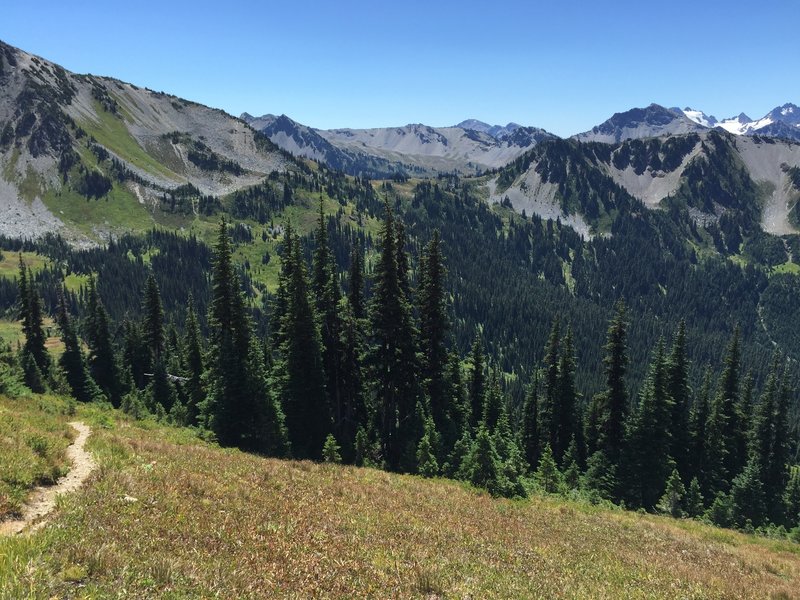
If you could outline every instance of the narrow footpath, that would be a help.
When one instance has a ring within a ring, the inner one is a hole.
[[[48,515],[55,509],[57,496],[74,491],[81,487],[96,467],[96,463],[92,457],[85,449],[85,444],[91,432],[91,428],[83,422],[77,421],[69,423],[79,434],[66,450],[67,459],[73,464],[68,473],[57,481],[54,485],[44,486],[39,486],[33,489],[23,509],[22,517],[18,520],[0,522],[0,535],[14,535],[34,532],[46,524]]]

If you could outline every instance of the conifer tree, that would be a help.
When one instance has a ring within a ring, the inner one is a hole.
[[[165,348],[165,337],[164,312],[159,288],[154,275],[151,269],[147,277],[142,305],[144,316],[144,338],[150,354],[150,361],[149,368],[153,369],[156,362],[161,359]]]
[[[186,407],[188,424],[193,425],[197,424],[201,406],[204,398],[204,388],[202,379],[204,370],[203,343],[192,296],[189,300],[186,320],[185,347],[185,369],[188,380],[186,384],[186,392],[187,400]]]
[[[669,455],[675,460],[677,470],[685,476],[689,474],[690,450],[690,405],[689,364],[686,352],[686,322],[682,320],[675,335],[671,351],[667,361],[667,392],[673,403],[671,418]]]
[[[711,380],[711,370],[706,368],[701,388],[696,397],[690,412],[690,469],[689,474],[698,479],[703,490],[709,491],[707,467],[707,451],[706,429],[709,417],[709,403]]]
[[[800,469],[796,467],[794,472],[790,478],[789,482],[783,496],[784,506],[784,513],[786,517],[785,521],[788,527],[800,526]]]
[[[487,489],[491,495],[499,495],[504,486],[500,480],[500,474],[499,459],[491,435],[482,423],[477,430],[475,438],[469,453],[464,459],[463,472],[466,479],[475,486]]]
[[[766,519],[766,506],[764,488],[761,480],[762,476],[758,461],[752,456],[745,469],[732,481],[730,494],[733,524],[737,526],[742,527],[749,523],[753,526],[760,526]]]
[[[636,506],[641,506],[649,510],[654,508],[662,494],[673,464],[669,455],[671,440],[670,434],[673,403],[667,392],[667,368],[664,353],[664,341],[660,339],[641,392],[640,403],[628,424],[627,441],[625,451],[626,460],[625,469],[629,481],[628,490],[629,500]]]
[[[61,332],[61,338],[64,345],[64,351],[59,360],[59,364],[63,371],[74,398],[81,402],[102,401],[104,397],[101,391],[91,376],[82,351],[79,339],[74,327],[66,305],[65,293],[62,287],[59,291],[58,302],[57,319]]]
[[[449,329],[444,283],[446,274],[441,249],[441,242],[438,230],[434,230],[433,234],[423,253],[420,264],[420,279],[418,293],[418,310],[420,322],[420,330],[421,374],[436,429],[447,441],[447,445],[452,446],[458,435],[452,416],[451,398],[448,394],[446,375],[448,356],[446,341]]]
[[[606,459],[615,469],[619,467],[624,439],[625,423],[628,411],[628,398],[624,379],[628,362],[626,339],[627,335],[626,310],[624,303],[620,300],[615,306],[615,313],[608,330],[604,361],[606,377],[606,388],[601,397],[597,439],[598,448],[603,451]]]
[[[568,327],[567,333],[562,342],[558,373],[558,397],[556,419],[556,444],[552,449],[558,463],[563,465],[563,455],[566,451],[570,443],[575,437],[577,428],[576,424],[577,394],[575,380],[575,353],[573,343],[572,327]]]
[[[407,453],[418,394],[415,334],[411,308],[406,291],[407,275],[398,264],[398,256],[406,256],[403,250],[397,248],[397,233],[394,216],[387,203],[378,246],[379,256],[374,272],[373,293],[370,305],[371,342],[368,354],[368,361],[371,371],[382,453],[387,466],[391,471],[400,469],[402,459]]]
[[[316,246],[312,260],[311,290],[319,324],[325,385],[329,408],[335,429],[341,438],[345,415],[345,409],[341,392],[341,324],[339,312],[340,288],[337,280],[334,259],[329,246],[326,222],[323,210],[323,203],[320,199],[317,229],[315,236]]]
[[[340,452],[340,448],[333,434],[329,433],[325,440],[322,451],[322,457],[324,462],[328,463],[339,464],[343,461]]]
[[[545,354],[543,366],[543,387],[540,406],[538,411],[539,423],[539,434],[540,452],[544,452],[545,446],[549,446],[552,450],[558,447],[558,430],[560,410],[559,403],[560,398],[559,379],[559,331],[560,323],[557,317],[553,323],[545,348]]]
[[[19,275],[18,280],[20,312],[25,340],[22,352],[31,356],[41,376],[45,379],[50,373],[51,360],[45,345],[46,337],[43,326],[43,309],[41,297],[35,285],[33,274],[25,265],[20,254],[19,261]],[[34,371],[30,365],[25,372],[27,378],[30,371],[33,375]]]
[[[723,369],[710,415],[713,422],[709,433],[719,436],[718,456],[721,463],[717,465],[714,476],[720,483],[728,480],[741,471],[748,457],[739,455],[740,440],[746,433],[742,431],[741,425],[737,409],[739,402],[739,385],[740,357],[739,330],[737,326],[726,350]],[[715,489],[722,489],[723,485]]]
[[[483,412],[484,400],[486,392],[485,367],[485,361],[482,344],[479,336],[476,337],[473,343],[470,356],[470,375],[468,383],[470,410],[470,425],[476,430],[483,417]]]
[[[522,445],[525,458],[531,468],[535,469],[538,464],[539,450],[539,440],[538,409],[539,402],[537,393],[538,383],[535,378],[527,392],[523,408],[523,416]]]
[[[425,426],[424,433],[417,447],[417,451],[416,455],[417,461],[417,472],[424,477],[436,477],[439,473],[439,466],[436,457],[437,453],[435,449],[437,436],[434,422],[431,416],[425,422]]]
[[[686,492],[679,473],[677,469],[673,469],[671,474],[666,483],[664,493],[660,500],[658,501],[657,506],[658,511],[676,518],[680,518],[684,515],[682,503],[685,496]]]
[[[702,495],[699,481],[697,477],[693,477],[687,490],[684,502],[685,513],[690,517],[695,518],[700,516],[704,510],[704,500]]]
[[[111,339],[109,317],[99,295],[94,277],[90,277],[88,287],[86,326],[86,339],[89,350],[88,362],[91,375],[98,385],[115,407],[119,407],[122,393],[120,371],[116,359],[116,354]]]
[[[286,240],[287,259],[293,263],[287,269],[291,276],[285,283],[286,309],[281,322],[281,335],[280,358],[273,369],[280,399],[285,415],[293,457],[319,460],[326,435],[331,432],[331,415],[325,392],[325,387],[322,343],[315,312],[309,294],[309,285],[299,239]]]
[[[579,463],[579,454],[578,445],[575,436],[573,436],[563,459],[564,469],[564,482],[568,490],[578,489],[580,486],[581,473]]]
[[[366,318],[366,307],[364,299],[364,261],[363,250],[359,244],[354,244],[350,257],[350,267],[348,279],[348,298],[353,314],[356,319],[362,319]]]
[[[539,464],[534,474],[534,480],[539,489],[547,493],[559,493],[563,487],[563,477],[557,466],[555,459],[548,443],[543,450]]]
[[[239,278],[234,269],[227,224],[223,218],[220,224],[212,270],[212,291],[208,317],[209,337],[208,382],[205,399],[201,408],[203,421],[216,435],[220,444],[277,455],[285,454],[287,449],[285,425],[280,407],[269,394],[264,374],[263,352],[252,336],[250,320],[246,312]],[[321,451],[323,440],[319,440],[317,451]]]
[[[348,300],[342,311],[341,350],[342,348],[340,380],[343,409],[343,419],[339,427],[345,460],[349,462],[353,460],[355,438],[359,428],[368,426],[368,414],[364,393],[365,379],[362,367],[362,357],[365,347],[364,321],[355,316],[353,309]]]
[[[494,369],[491,374],[485,397],[485,401],[482,411],[482,422],[490,432],[494,432],[497,426],[501,413],[505,411],[505,403],[500,385],[500,375],[497,369]]]

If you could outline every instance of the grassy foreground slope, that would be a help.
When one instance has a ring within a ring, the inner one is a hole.
[[[800,547],[671,519],[614,511],[542,497],[521,501],[498,500],[453,482],[387,474],[377,470],[265,459],[199,442],[190,432],[129,420],[118,413],[80,406],[77,415],[95,429],[89,444],[101,466],[83,491],[63,499],[50,525],[29,537],[0,539],[0,598],[74,598],[429,597],[769,598],[796,598],[800,587]]]

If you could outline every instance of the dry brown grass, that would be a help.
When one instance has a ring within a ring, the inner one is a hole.
[[[539,496],[524,502],[499,500],[455,483],[392,475],[376,470],[264,459],[193,442],[183,433],[122,423],[111,429],[101,429],[93,444],[105,468],[84,493],[67,501],[55,523],[26,543],[0,545],[0,591],[34,590],[33,597],[85,594],[89,597],[171,597],[270,598],[275,597],[636,598],[796,598],[800,589],[799,547],[664,518],[603,510]]]

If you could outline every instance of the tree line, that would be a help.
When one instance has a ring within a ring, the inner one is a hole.
[[[151,270],[143,286],[141,319],[128,317],[115,327],[103,304],[99,281],[91,277],[80,312],[61,288],[55,315],[65,350],[55,365],[46,350],[43,323],[45,311],[34,279],[20,258],[18,309],[26,341],[17,354],[19,376],[31,390],[66,389],[79,401],[107,401],[138,417],[151,414],[197,430],[222,444],[266,455],[374,466],[394,471],[464,479],[498,496],[526,496],[532,485],[547,492],[582,493],[593,499],[677,515],[704,516],[721,526],[793,528],[800,518],[800,478],[792,466],[799,442],[789,426],[794,392],[785,360],[776,353],[764,384],[758,389],[743,364],[739,330],[731,336],[718,375],[707,369],[701,388],[692,390],[685,324],[652,348],[647,374],[635,395],[629,387],[628,311],[621,300],[616,304],[601,351],[603,388],[584,402],[576,384],[577,360],[573,323],[555,318],[522,403],[514,403],[507,392],[514,378],[487,349],[478,327],[467,355],[460,354],[454,339],[454,300],[448,287],[444,243],[434,229],[413,266],[405,225],[387,201],[369,274],[362,245],[352,245],[348,273],[339,272],[321,205],[310,262],[300,237],[287,223],[282,244],[278,289],[270,303],[268,333],[260,336],[232,251],[231,228],[223,218],[213,250],[205,335],[194,302],[189,300],[181,331],[166,318],[158,282]],[[122,330],[121,340],[114,340],[113,330]]]

